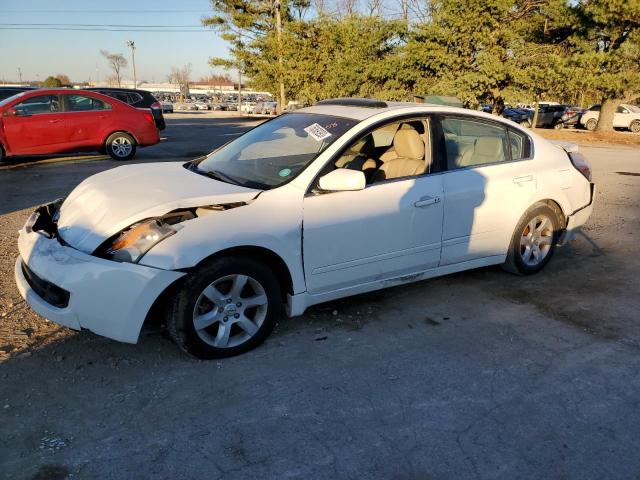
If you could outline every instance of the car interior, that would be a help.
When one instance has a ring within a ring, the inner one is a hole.
[[[387,124],[369,133],[354,143],[333,165],[337,168],[345,168],[364,171],[368,184],[375,183],[386,180],[419,175],[430,171],[431,165],[431,156],[430,139],[428,122],[425,118]]]

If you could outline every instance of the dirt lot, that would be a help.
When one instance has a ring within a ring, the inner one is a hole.
[[[383,478],[387,479],[530,478],[623,479],[640,477],[640,282],[637,246],[640,223],[640,151],[632,148],[604,146],[583,148],[594,168],[598,190],[594,213],[583,235],[559,252],[544,272],[529,278],[514,277],[495,267],[473,271],[317,306],[297,319],[284,319],[266,345],[246,355],[222,361],[202,362],[186,357],[158,329],[145,331],[138,345],[123,345],[88,333],[66,330],[35,315],[22,301],[13,284],[16,232],[45,191],[51,197],[93,171],[114,166],[113,162],[36,167],[0,173],[3,213],[0,217],[0,479],[110,479]],[[22,195],[5,197],[10,183]],[[56,174],[67,180],[57,187]]]

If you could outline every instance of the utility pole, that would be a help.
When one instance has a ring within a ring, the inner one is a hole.
[[[239,62],[238,67],[238,104],[237,111],[239,115],[242,115],[242,77],[241,62]]]
[[[134,41],[129,40],[128,42],[127,40],[127,46],[131,49],[132,61],[133,71],[134,89],[137,88],[136,68],[135,63],[135,45]]]
[[[22,84],[22,74],[21,69],[19,66],[17,70],[18,71],[19,77],[19,83]]]
[[[284,111],[285,103],[284,72],[283,64],[282,43],[282,23],[281,14],[282,0],[273,0],[273,6],[275,10],[276,26],[278,45],[279,78],[280,96],[280,112]]]

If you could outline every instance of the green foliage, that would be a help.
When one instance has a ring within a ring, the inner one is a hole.
[[[54,88],[60,87],[62,86],[62,82],[57,77],[51,76],[49,76],[43,81],[42,85],[43,87]]]
[[[309,8],[309,0],[211,0],[214,15],[202,22],[217,29],[230,44],[231,58],[211,58],[212,65],[241,69],[255,88],[277,94],[280,82],[284,83],[287,97],[310,103],[322,98],[342,96],[364,96],[408,101],[414,95],[436,94],[457,96],[471,107],[483,102],[530,101],[535,97],[576,102],[586,94],[605,99],[631,99],[640,95],[640,0],[428,0],[421,16],[404,20],[352,13],[343,16],[321,13]],[[282,31],[279,39],[275,13],[278,7],[282,17]]]

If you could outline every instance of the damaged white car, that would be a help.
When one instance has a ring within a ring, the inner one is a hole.
[[[511,273],[537,273],[551,258],[555,247],[569,239],[590,215],[594,192],[589,166],[574,148],[561,148],[502,118],[460,108],[358,99],[334,99],[276,117],[255,128],[203,158],[187,163],[164,163],[124,166],[94,175],[81,183],[66,199],[39,207],[21,231],[14,278],[22,295],[35,311],[54,322],[76,329],[86,329],[119,341],[135,343],[145,320],[156,312],[164,313],[171,337],[186,351],[200,358],[224,357],[247,351],[264,341],[277,322],[284,306],[289,316],[300,315],[311,305],[355,294],[493,264],[503,264]]]

